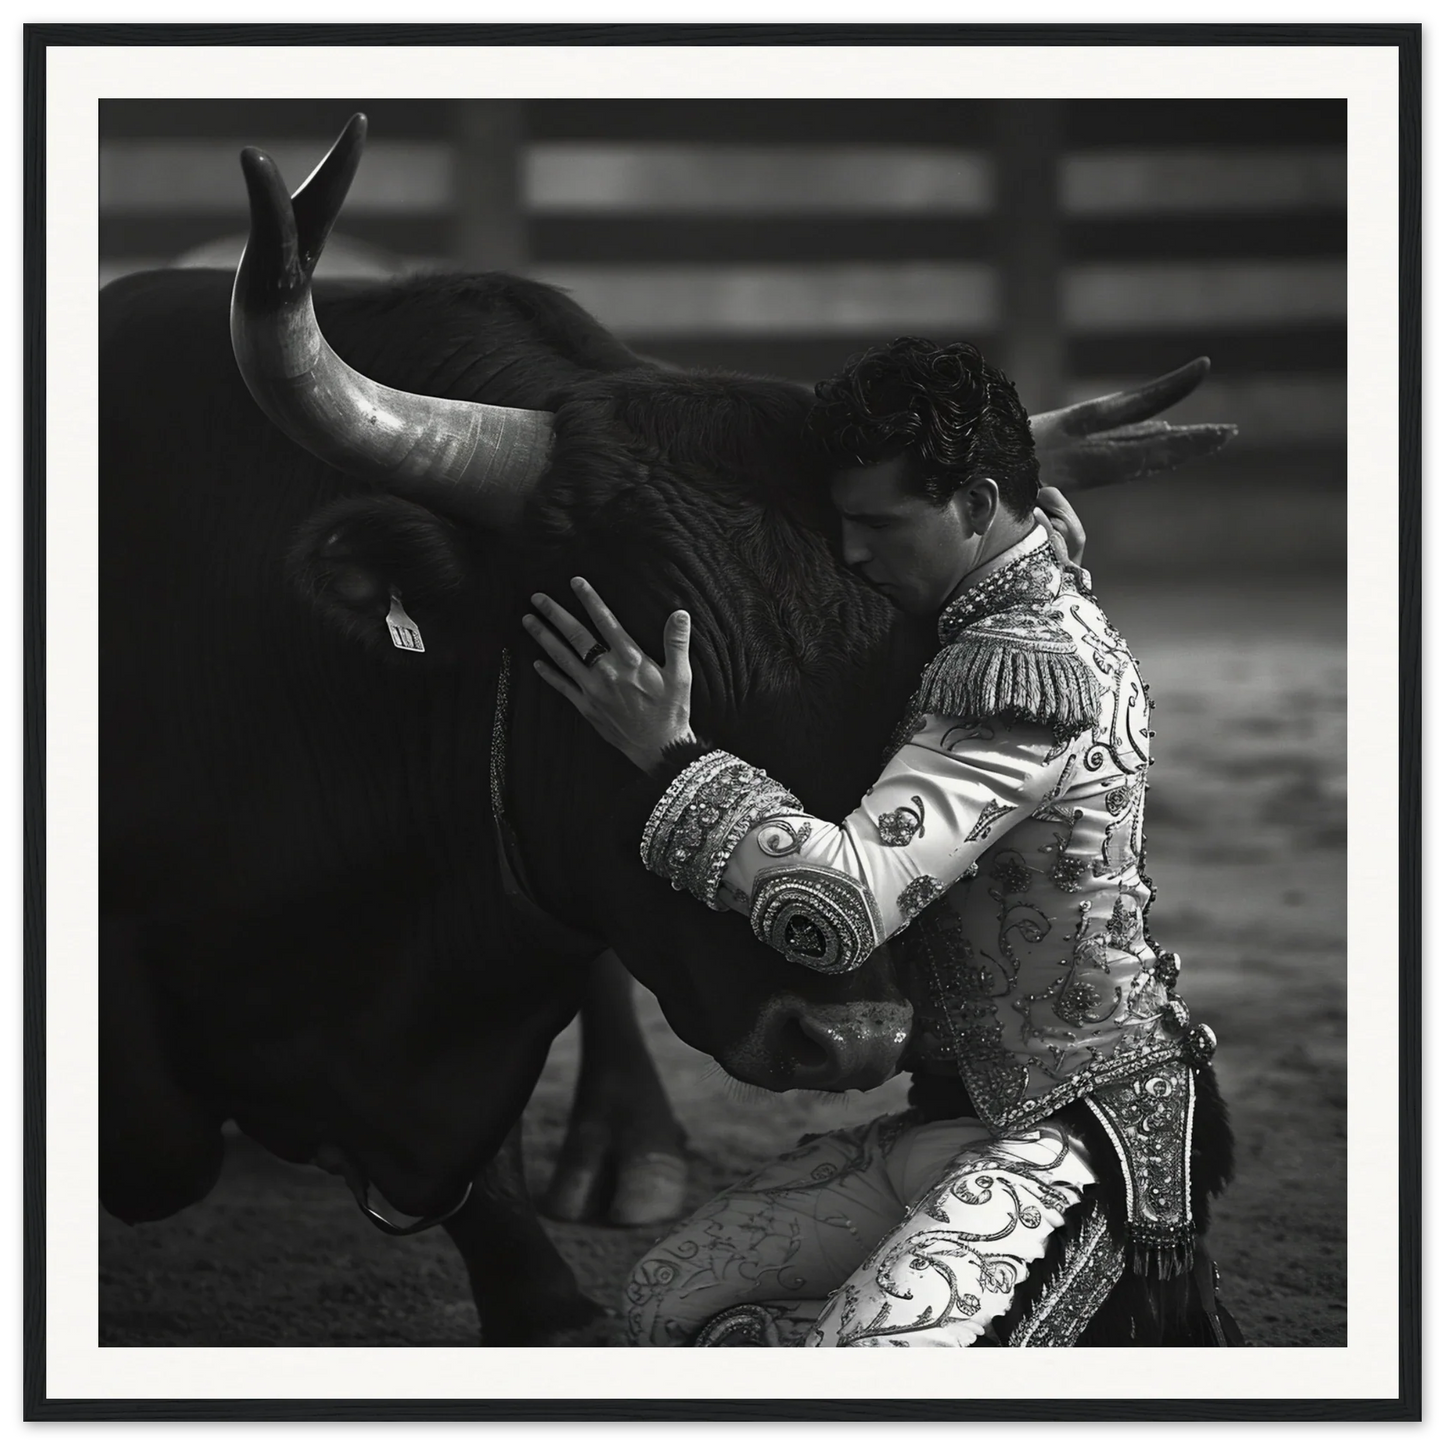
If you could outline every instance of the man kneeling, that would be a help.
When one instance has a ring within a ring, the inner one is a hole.
[[[819,390],[810,428],[827,457],[846,563],[906,613],[936,618],[938,651],[924,671],[877,782],[841,824],[810,816],[780,782],[691,734],[687,616],[669,619],[664,668],[650,661],[582,579],[573,583],[602,640],[547,597],[525,624],[555,664],[543,674],[655,782],[659,794],[640,843],[644,864],[709,906],[745,912],[758,936],[793,962],[829,974],[853,969],[886,944],[916,1014],[907,1063],[915,1075],[909,1112],[817,1137],[706,1205],[641,1261],[626,1291],[635,1344],[796,1344],[824,1347],[1236,1343],[1238,1333],[1215,1299],[1213,1268],[1201,1244],[1208,1201],[1230,1172],[1230,1134],[1208,1061],[1215,1042],[1175,993],[1180,962],[1151,938],[1143,830],[1151,704],[1133,658],[1049,521],[1078,539],[1077,520],[1057,493],[1041,495],[1029,421],[1010,382],[971,347],[904,339],[864,354]]]

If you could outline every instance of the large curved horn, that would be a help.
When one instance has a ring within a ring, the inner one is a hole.
[[[231,304],[231,334],[234,353],[249,391],[268,417],[294,441],[338,469],[383,487],[502,529],[515,523],[547,460],[552,437],[552,413],[438,398],[391,389],[361,375],[338,357],[321,334],[312,303],[311,278],[325,242],[356,171],[366,135],[366,117],[354,115],[324,160],[291,198],[272,159],[253,147],[241,151],[241,162],[251,203],[251,234],[236,275]]]
[[[1206,424],[1174,426],[1160,419],[1106,431],[1039,455],[1041,484],[1064,490],[1083,490],[1150,476],[1218,451],[1237,434],[1238,427],[1226,424]]]
[[[1030,420],[1043,483],[1065,490],[1080,490],[1147,476],[1214,453],[1237,434],[1237,427],[1227,424],[1172,425],[1156,415],[1189,395],[1210,371],[1209,359],[1202,357],[1138,387],[1035,415]]]

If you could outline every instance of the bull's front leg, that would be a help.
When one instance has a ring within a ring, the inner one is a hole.
[[[572,1271],[543,1230],[532,1207],[524,1181],[520,1120],[508,1135],[500,1152],[476,1178],[468,1203],[444,1227],[461,1254],[466,1265],[481,1328],[481,1343],[486,1346],[535,1346],[559,1343],[559,1335],[594,1321],[604,1310],[583,1294]]]
[[[581,1015],[582,1039],[581,1059],[567,1133],[540,1208],[550,1218],[570,1222],[599,1219],[618,1225],[641,1226],[676,1219],[684,1210],[687,1181],[684,1133],[671,1108],[636,1016],[632,979],[614,953],[607,952],[591,963]]]

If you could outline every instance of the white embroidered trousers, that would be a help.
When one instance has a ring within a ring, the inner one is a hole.
[[[633,1345],[686,1345],[710,1317],[741,1303],[763,1304],[777,1322],[783,1342],[815,1347],[967,1347],[1008,1310],[1015,1291],[1095,1174],[1079,1144],[1051,1123],[996,1139],[975,1119],[917,1124],[905,1113],[816,1136],[703,1206],[641,1259],[626,1289],[627,1318]]]

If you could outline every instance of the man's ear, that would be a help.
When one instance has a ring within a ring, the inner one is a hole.
[[[302,524],[287,555],[287,571],[294,586],[323,619],[344,636],[388,653],[394,649],[386,619],[396,596],[420,633],[426,652],[450,656],[465,619],[475,616],[481,564],[463,530],[426,509],[390,495],[348,499],[325,508]]]
[[[991,477],[981,477],[971,481],[954,495],[962,518],[973,535],[981,535],[987,531],[999,514],[1001,503],[998,485]]]

